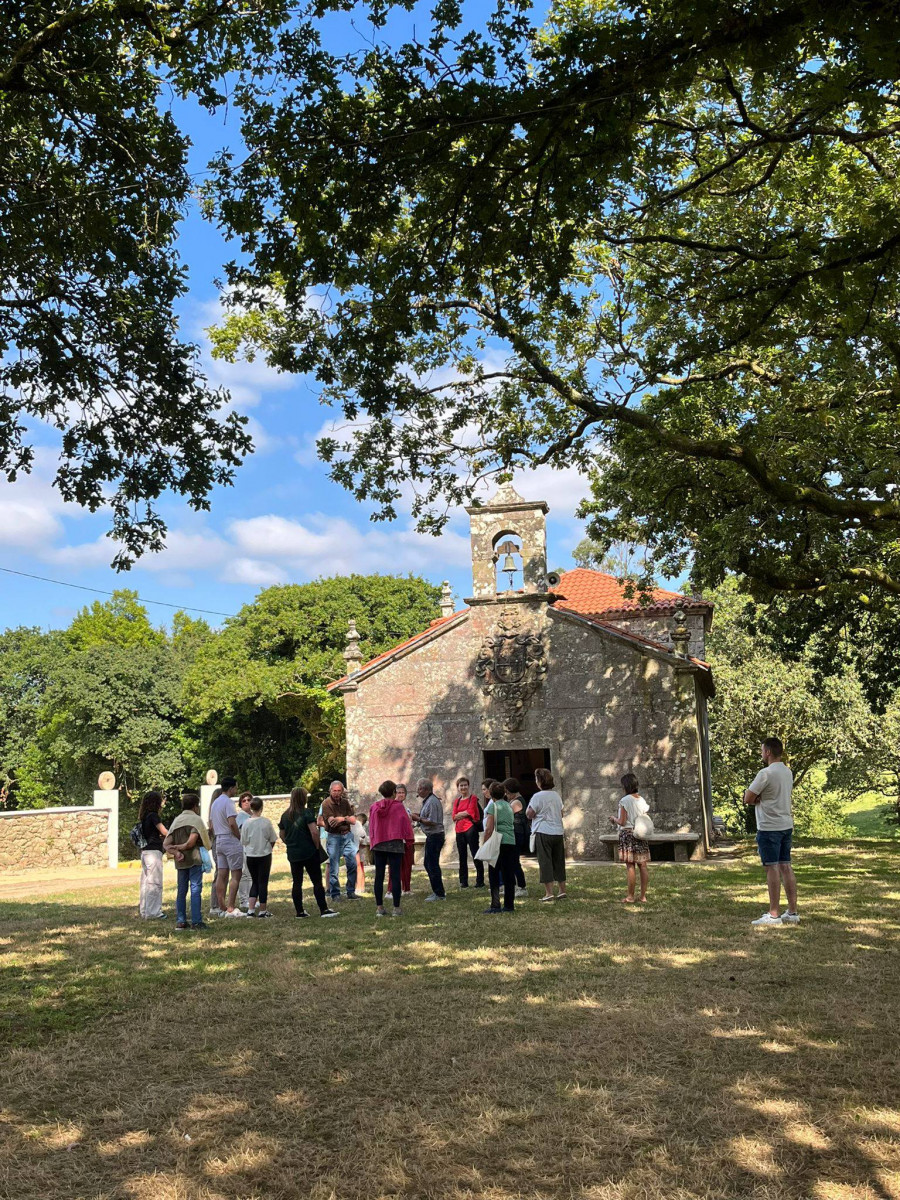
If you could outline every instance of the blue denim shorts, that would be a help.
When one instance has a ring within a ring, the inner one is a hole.
[[[757,831],[756,840],[762,864],[766,866],[791,862],[791,848],[793,828],[783,830],[775,830]]]

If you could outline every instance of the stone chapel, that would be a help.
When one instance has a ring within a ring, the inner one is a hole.
[[[714,691],[711,669],[703,660],[705,635],[712,618],[712,604],[660,589],[644,600],[626,597],[624,585],[613,576],[579,567],[558,576],[547,573],[545,501],[526,501],[506,484],[489,503],[470,507],[473,594],[457,612],[445,584],[441,616],[418,635],[363,665],[353,622],[345,655],[349,672],[329,688],[343,695],[346,714],[348,791],[363,811],[377,798],[377,787],[385,778],[407,783],[412,798],[419,777],[433,778],[435,791],[444,799],[448,831],[456,778],[464,774],[479,792],[482,778],[519,777],[525,797],[534,792],[534,768],[548,766],[563,799],[569,856],[582,859],[610,858],[618,833],[609,821],[621,792],[619,778],[629,770],[638,776],[656,828],[653,855],[663,858],[702,856],[709,847],[712,827],[707,701]],[[453,837],[447,836],[447,854],[455,850]]]

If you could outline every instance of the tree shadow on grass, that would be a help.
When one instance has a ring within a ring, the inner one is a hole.
[[[221,923],[194,941],[135,921],[114,905],[19,905],[4,926],[3,997],[15,1020],[3,1062],[0,1191],[3,1196],[247,1200],[251,1198],[578,1197],[588,1200],[754,1197],[760,1200],[887,1200],[900,1194],[896,1084],[900,1042],[895,1030],[898,930],[893,865],[874,856],[819,855],[799,868],[806,918],[800,929],[750,930],[746,921],[760,911],[760,874],[744,866],[700,872],[667,864],[651,873],[652,905],[638,911],[616,904],[623,879],[610,870],[575,869],[568,906],[528,904],[511,917],[482,917],[482,893],[452,895],[443,906],[413,902],[399,921],[374,921],[370,904],[345,907],[340,920]],[[283,881],[272,904],[284,912]]]

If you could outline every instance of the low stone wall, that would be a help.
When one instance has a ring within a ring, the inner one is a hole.
[[[0,871],[17,871],[74,866],[104,868],[109,865],[108,830],[111,814],[108,809],[92,807],[68,807],[0,812]]]

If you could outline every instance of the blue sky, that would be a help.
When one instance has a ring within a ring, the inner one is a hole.
[[[233,487],[213,490],[210,513],[194,514],[180,498],[168,497],[161,505],[170,530],[165,551],[142,559],[130,572],[117,574],[108,567],[117,547],[105,535],[109,518],[64,504],[50,484],[56,467],[56,438],[47,428],[37,430],[35,470],[12,485],[0,481],[0,566],[107,591],[123,586],[135,589],[145,599],[233,614],[267,585],[353,572],[416,573],[437,582],[448,578],[458,598],[469,595],[471,582],[467,516],[456,511],[442,538],[416,534],[407,513],[391,524],[371,522],[371,513],[330,480],[315,455],[315,439],[333,420],[310,381],[279,375],[260,362],[229,365],[211,360],[204,331],[219,314],[215,281],[222,263],[234,254],[215,230],[193,211],[183,227],[178,247],[190,274],[190,291],[181,308],[184,333],[200,344],[209,380],[230,390],[234,406],[249,417],[257,449],[238,472]],[[571,565],[571,550],[584,534],[573,513],[588,484],[575,473],[544,470],[514,480],[523,497],[549,501],[548,552],[551,567]],[[92,597],[85,592],[6,574],[0,576],[0,623],[61,627]],[[186,108],[182,113],[194,142],[190,170],[201,171],[218,148],[238,143],[237,113],[209,117]],[[172,611],[149,604],[151,618],[166,623]]]

